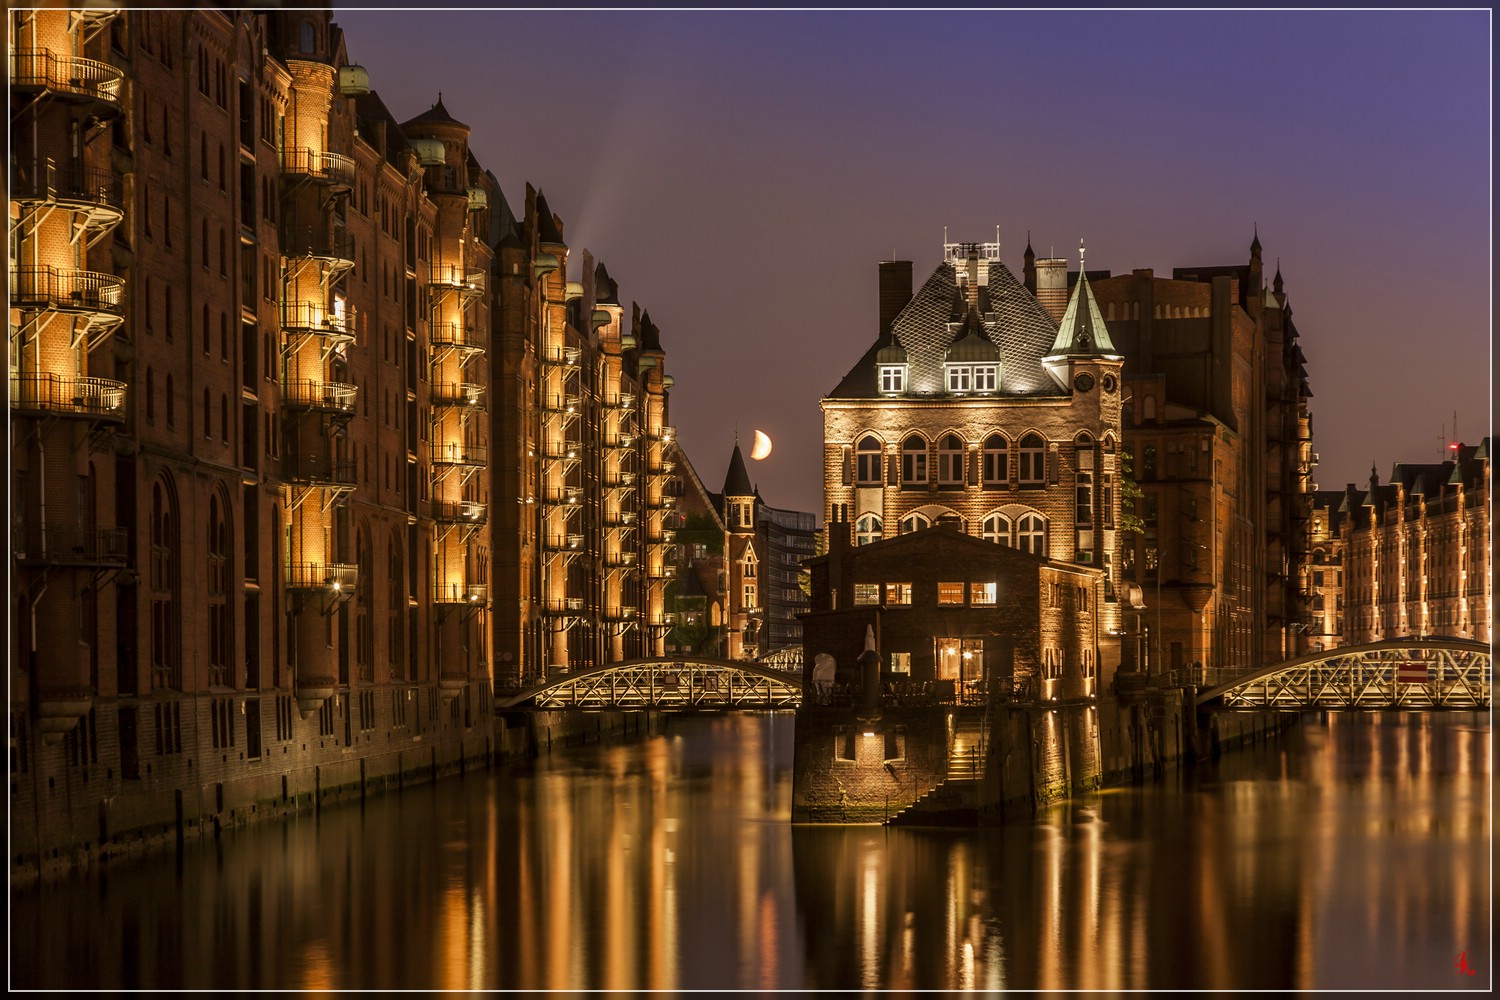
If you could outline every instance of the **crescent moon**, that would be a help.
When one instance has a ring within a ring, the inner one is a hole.
[[[763,460],[771,454],[773,445],[769,436],[757,429],[754,433],[754,442],[750,456],[752,460]]]

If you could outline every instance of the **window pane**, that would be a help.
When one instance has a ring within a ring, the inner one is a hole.
[[[879,583],[863,583],[855,582],[854,587],[854,604],[859,605],[874,605],[879,603],[880,587]]]
[[[888,604],[895,605],[910,605],[912,601],[912,585],[908,582],[886,583],[886,599]]]
[[[964,584],[960,582],[938,582],[938,604],[943,605],[962,605],[964,601]]]
[[[971,598],[970,603],[977,606],[984,605],[995,605],[997,601],[997,584],[993,582],[981,583],[971,583]]]

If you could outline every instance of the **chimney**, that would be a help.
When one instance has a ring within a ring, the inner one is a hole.
[[[967,269],[966,298],[970,311],[978,312],[979,275],[979,247],[975,245],[969,248],[967,262]]]
[[[1065,258],[1043,258],[1035,261],[1036,287],[1036,298],[1056,322],[1060,322],[1066,311],[1069,295],[1067,280],[1067,262]]]
[[[880,335],[883,340],[889,338],[893,321],[912,298],[912,261],[885,261],[879,263],[879,313]]]

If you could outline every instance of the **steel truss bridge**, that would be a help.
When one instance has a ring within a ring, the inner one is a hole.
[[[1232,709],[1383,709],[1416,710],[1437,708],[1488,709],[1491,703],[1491,647],[1475,640],[1450,638],[1392,640],[1316,652],[1247,674],[1232,682],[1202,691],[1196,699],[1200,707],[1213,704]]]
[[[747,662],[696,657],[671,659],[641,659],[614,663],[559,677],[496,702],[497,709],[529,705],[543,709],[580,708],[591,709],[626,708],[771,710],[797,708],[802,702],[802,675]]]

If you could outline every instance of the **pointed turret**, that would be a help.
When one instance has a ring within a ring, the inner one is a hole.
[[[740,498],[753,498],[755,492],[750,480],[738,440],[736,440],[722,492],[727,499]]]
[[[1252,259],[1259,260],[1262,252],[1262,247],[1258,237],[1258,222],[1255,226],[1252,243],[1250,249]]]
[[[1111,339],[1101,312],[1091,290],[1080,258],[1079,277],[1061,322],[1056,339],[1045,360],[1052,361],[1071,356],[1100,356],[1119,357],[1119,353]]]

